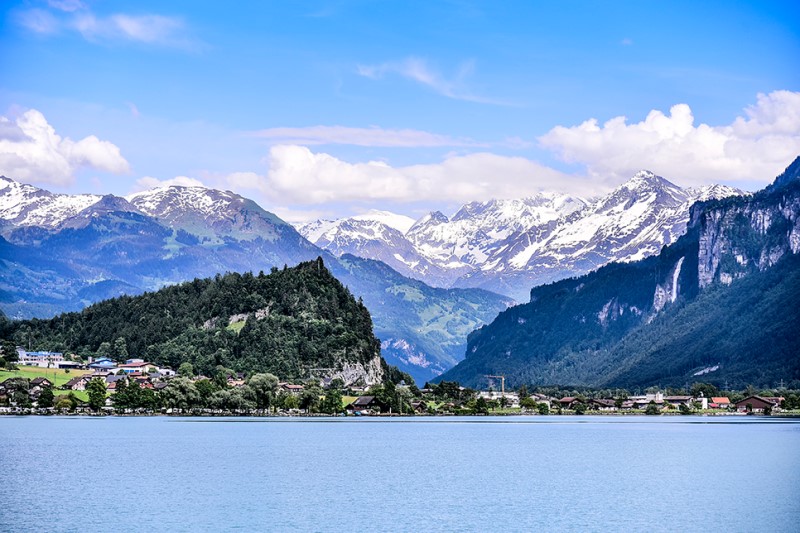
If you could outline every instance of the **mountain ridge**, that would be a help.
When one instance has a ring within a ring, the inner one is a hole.
[[[509,384],[643,387],[659,385],[682,387],[704,369],[715,368],[714,372],[704,374],[701,380],[741,387],[751,384],[766,385],[781,379],[800,379],[800,344],[791,333],[800,319],[796,298],[800,293],[800,176],[786,178],[800,158],[769,187],[752,195],[708,200],[692,205],[687,233],[655,255],[630,263],[611,263],[591,273],[531,289],[530,302],[504,311],[491,323],[470,334],[466,359],[439,378],[478,387],[486,374],[504,374]]]
[[[378,221],[371,222],[368,230],[350,217],[327,223],[325,232],[318,232],[320,221],[299,226],[299,230],[311,241],[336,255],[346,253],[382,260],[404,274],[439,287],[472,287],[483,288],[524,301],[531,286],[585,273],[612,261],[629,261],[655,254],[665,245],[674,242],[683,232],[689,219],[689,207],[697,201],[745,194],[724,184],[683,189],[650,171],[640,171],[608,194],[592,201],[557,193],[543,193],[518,200],[492,200],[466,203],[451,218],[438,211],[429,213],[416,221],[405,234],[381,226]]]
[[[44,226],[38,226],[37,197],[52,202],[56,194],[3,179],[15,194],[6,196],[0,187],[0,222],[0,308],[14,318],[47,317],[66,311],[75,311],[99,300],[151,291],[194,278],[207,278],[223,272],[258,272],[323,257],[326,263],[376,315],[376,329],[389,343],[384,346],[388,356],[421,383],[440,374],[463,356],[467,333],[513,303],[508,298],[480,291],[466,292],[435,289],[368,261],[349,261],[346,267],[340,259],[310,243],[290,225],[252,201],[228,191],[175,186],[147,191],[124,198],[110,195],[79,199],[56,220],[51,217]],[[408,287],[419,299],[409,307],[399,288]],[[452,313],[448,320],[437,322],[431,314]],[[33,198],[21,198],[18,191],[28,192]],[[68,196],[56,200],[69,204]],[[20,226],[16,220],[28,221]]]

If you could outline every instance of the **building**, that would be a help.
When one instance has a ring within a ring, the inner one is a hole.
[[[693,400],[692,396],[666,396],[662,399],[674,407],[679,407],[680,405],[684,405],[688,407],[691,407]]]
[[[86,390],[86,386],[93,376],[85,375],[83,376],[78,376],[69,380],[67,383],[62,386],[63,389],[83,391]]]
[[[348,405],[346,409],[355,413],[366,412],[371,412],[375,411],[380,412],[380,408],[374,396],[360,396],[349,405]]]
[[[579,398],[575,397],[565,397],[557,401],[563,409],[570,409],[577,405],[577,404],[582,403]]]
[[[737,411],[762,412],[767,408],[772,409],[779,407],[779,403],[774,402],[773,399],[762,397],[755,395],[746,398],[740,401],[735,404]]]
[[[118,368],[127,374],[131,374],[137,372],[142,373],[157,372],[159,369],[157,365],[141,360],[129,360],[126,363],[118,365]]]
[[[41,351],[43,352],[27,352],[23,349],[18,347],[17,350],[19,359],[17,364],[25,366],[35,366],[43,368],[56,367],[58,363],[64,361],[63,353],[57,352]]]
[[[59,369],[63,369],[78,370],[86,368],[84,364],[79,362],[71,361],[61,361],[56,363],[55,367]]]
[[[280,383],[279,386],[283,391],[293,395],[299,395],[304,389],[304,385],[298,385],[287,383]]]
[[[500,401],[504,396],[506,403],[506,405],[510,407],[519,407],[519,403],[520,399],[518,393],[514,392],[505,392],[504,394],[500,392],[489,390],[491,391],[478,391],[478,396],[488,401]]]
[[[53,388],[53,383],[49,379],[42,377],[38,377],[30,380],[29,391],[30,394],[37,395],[41,392],[43,388]]]
[[[589,408],[594,410],[607,411],[617,411],[615,400],[611,399],[591,399],[589,402]]]
[[[728,397],[711,397],[710,399],[709,408],[714,409],[726,409],[730,407],[731,403]]]
[[[90,362],[88,368],[93,370],[110,371],[116,371],[117,365],[110,358],[102,357],[104,358],[99,358]]]

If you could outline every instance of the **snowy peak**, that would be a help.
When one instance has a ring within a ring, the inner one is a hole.
[[[686,191],[673,183],[647,170],[641,170],[626,182],[616,188],[610,193],[598,201],[595,209],[599,211],[629,209],[636,203],[644,203],[653,206],[676,206],[686,201],[689,197]]]
[[[413,224],[406,233],[410,234],[418,231],[422,228],[449,223],[449,218],[439,211],[432,211],[422,217]]]
[[[354,238],[360,235],[366,238],[386,239],[389,235],[392,238],[401,237],[415,224],[412,218],[387,211],[372,210],[366,213],[336,220],[318,220],[296,226],[298,231],[312,243],[325,242],[334,242],[342,238]]]
[[[120,212],[125,212],[143,215],[145,214],[124,198],[108,194],[100,198],[100,200],[83,210],[76,215],[78,217],[101,216],[109,213]]]
[[[132,214],[142,218],[146,215],[130,203],[124,198],[112,195],[105,195],[100,200],[81,211],[74,216],[68,218],[58,225],[58,229],[72,228],[74,229],[87,227],[94,220],[100,219],[109,215],[124,216]]]
[[[76,215],[83,210],[100,200],[100,196],[94,195],[75,195],[57,194],[26,184],[22,184],[2,175],[0,179],[0,219],[10,222],[14,226],[26,227],[33,226],[48,229],[53,229],[67,219]]]
[[[728,186],[715,184],[713,185],[704,186],[686,189],[686,191],[693,202],[713,200],[717,200],[733,196],[739,196],[747,194],[743,190]]]
[[[320,220],[301,226],[300,233],[312,242],[337,253],[329,245],[337,243],[341,245],[357,242],[366,242],[378,240],[389,242],[404,238],[401,232],[377,220],[363,219],[355,217],[332,221]]]
[[[266,211],[254,202],[229,191],[222,191],[203,187],[169,186],[154,189],[130,195],[126,199],[144,213],[159,220],[174,229],[181,229],[195,235],[215,239],[222,236],[233,237],[244,240],[252,240],[260,237],[270,241],[276,239],[276,227],[290,227],[286,223],[273,214]]]
[[[126,199],[142,211],[150,216],[170,221],[177,219],[189,212],[210,216],[218,215],[226,210],[231,204],[243,199],[232,193],[207,189],[203,187],[169,186],[153,189],[128,196]]]
[[[367,221],[375,221],[398,231],[404,235],[413,225],[416,221],[410,217],[386,211],[376,210],[371,210],[366,213],[350,217],[352,220]]]
[[[319,221],[303,229],[304,234],[318,245],[339,254],[345,252],[358,256],[387,262],[405,274],[436,286],[453,287],[481,287],[521,299],[531,286],[585,273],[612,261],[631,261],[655,254],[666,244],[670,244],[685,232],[691,205],[697,201],[741,194],[737,189],[719,185],[685,189],[648,170],[641,170],[608,194],[592,202],[573,196],[545,191],[522,199],[498,199],[471,202],[464,205],[450,218],[437,211],[429,213],[416,222],[402,235],[347,221]]]

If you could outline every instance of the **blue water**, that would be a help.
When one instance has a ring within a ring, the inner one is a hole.
[[[0,531],[593,531],[800,531],[800,421],[738,417],[555,417],[368,419],[278,419],[10,417],[0,417]]]

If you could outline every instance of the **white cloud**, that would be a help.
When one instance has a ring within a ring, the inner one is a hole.
[[[19,25],[41,35],[50,35],[65,31],[76,31],[89,42],[103,42],[124,41],[187,49],[196,49],[199,44],[188,37],[184,21],[180,18],[151,14],[134,15],[121,13],[100,17],[90,10],[82,2],[75,0],[49,0],[48,5],[56,11],[35,8],[16,12],[16,20]]]
[[[15,17],[18,24],[23,27],[35,33],[45,35],[56,33],[60,28],[60,21],[48,11],[40,9],[31,9],[26,11],[18,12]]]
[[[184,25],[183,21],[177,18],[158,15],[141,15],[137,16],[122,14],[118,14],[107,17],[97,17],[91,13],[77,15],[71,22],[70,26],[77,30],[88,40],[123,40],[153,44],[182,47],[189,44],[183,35]]]
[[[376,161],[349,163],[325,153],[315,153],[303,146],[279,145],[271,148],[268,159],[269,171],[264,176],[254,173],[239,173],[227,177],[224,181],[232,188],[257,190],[270,204],[309,205],[342,202],[365,201],[413,202],[420,201],[470,201],[480,198],[514,198],[529,195],[541,190],[555,190],[586,193],[587,189],[599,189],[603,184],[589,183],[583,179],[566,175],[522,157],[509,157],[486,153],[450,156],[440,163],[408,166],[395,168],[383,162]]]
[[[381,79],[388,74],[396,74],[430,88],[440,95],[453,99],[480,103],[500,105],[510,105],[505,102],[473,94],[466,86],[466,79],[472,75],[475,69],[474,61],[463,62],[454,76],[449,78],[430,65],[425,59],[414,57],[409,57],[400,61],[386,62],[376,65],[357,65],[356,72],[361,76],[375,80]]]
[[[141,114],[138,108],[134,103],[130,102],[125,102],[128,107],[130,111],[131,116],[136,119],[140,118]]]
[[[121,155],[118,147],[110,142],[101,140],[92,135],[78,141],[60,137],[39,111],[32,109],[22,114],[13,121],[7,117],[0,117],[0,172],[11,178],[36,183],[46,183],[60,185],[67,185],[73,182],[75,172],[81,168],[89,168],[119,174],[129,172],[129,164]]]
[[[678,104],[672,107],[668,116],[657,110],[651,111],[643,121],[631,124],[622,116],[611,119],[601,126],[594,118],[574,127],[557,126],[538,139],[541,144],[559,154],[564,160],[585,164],[590,175],[623,178],[642,168],[647,168],[682,184],[704,184],[718,182],[748,182],[765,183],[770,181],[800,154],[800,92],[776,91],[769,94],[759,94],[755,105],[750,106],[729,125],[716,126],[694,123],[694,117],[688,104]]]
[[[149,176],[145,176],[136,181],[133,192],[139,192],[155,188],[166,187],[176,185],[176,186],[193,187],[206,187],[200,180],[185,176],[179,176],[166,180],[162,180]]]
[[[336,144],[375,147],[422,147],[487,146],[473,140],[464,138],[456,138],[413,129],[384,129],[376,127],[364,128],[359,128],[340,126],[324,126],[320,125],[308,127],[281,127],[265,129],[253,132],[254,136],[283,144],[319,145],[324,144]]]
[[[49,6],[60,11],[71,12],[86,8],[85,4],[79,0],[48,0],[47,2]]]

